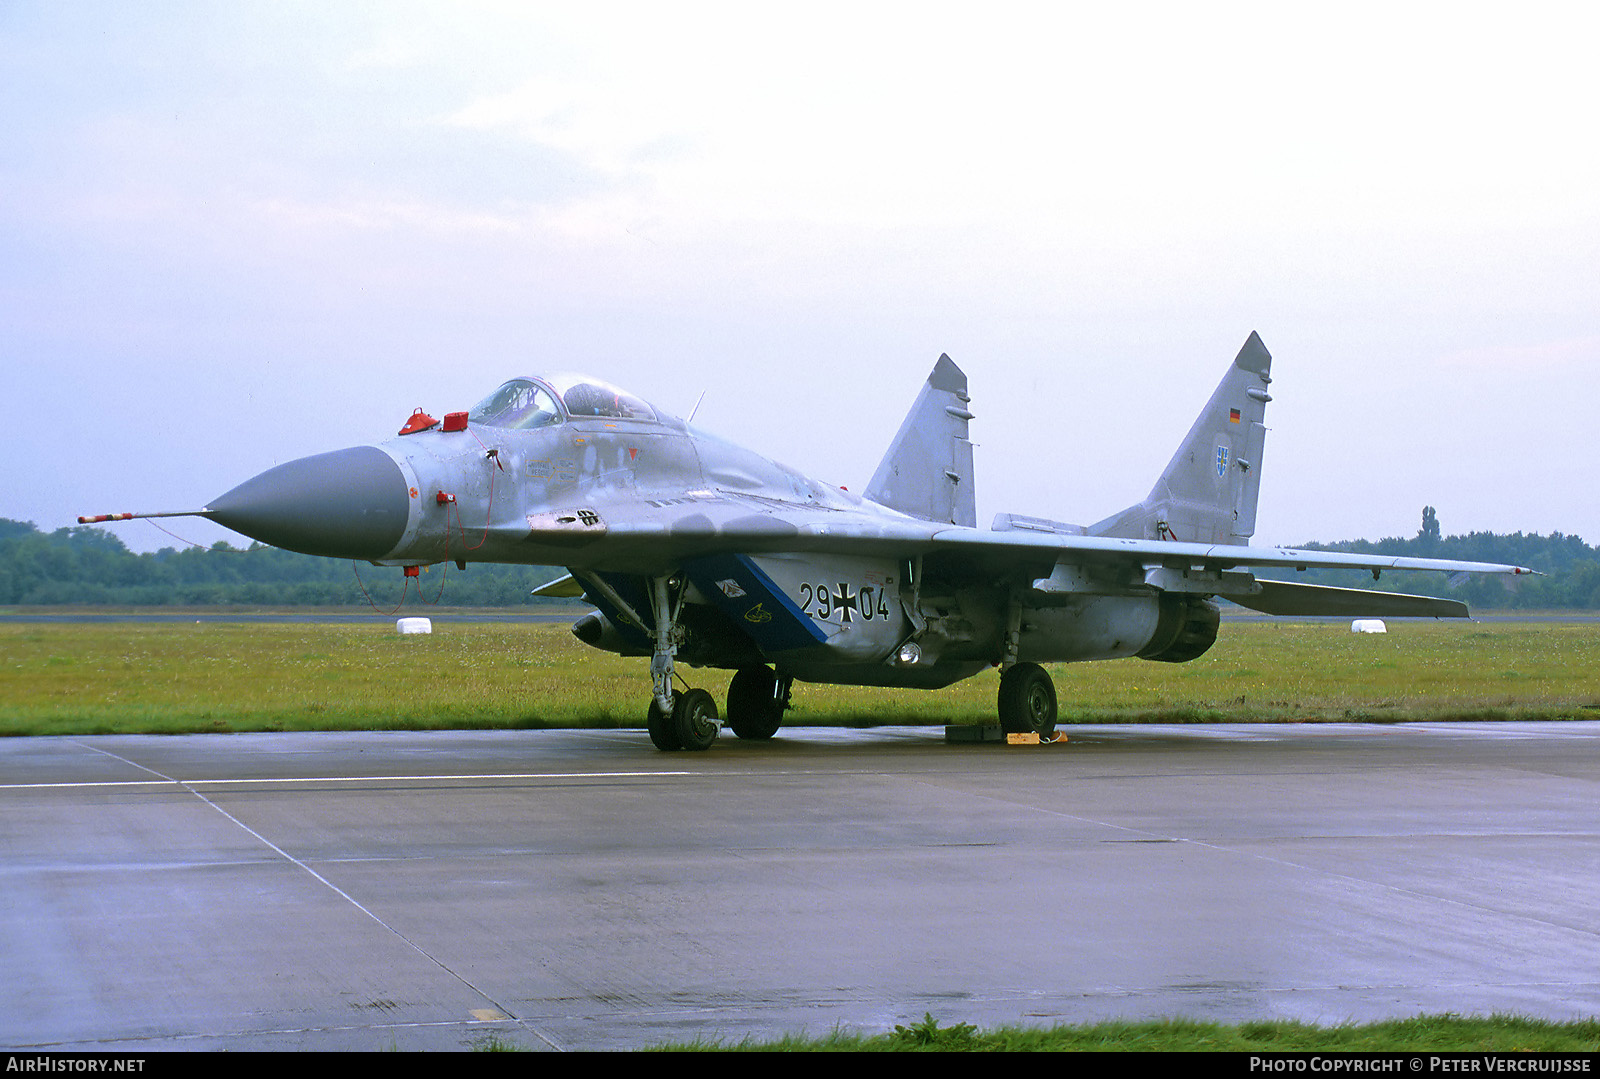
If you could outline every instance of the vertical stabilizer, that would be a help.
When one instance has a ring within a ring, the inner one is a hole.
[[[942,354],[866,489],[865,497],[881,505],[922,519],[972,527],[976,524],[972,447],[967,434],[972,413],[968,410],[967,378],[948,356]]]
[[[1265,433],[1264,416],[1270,381],[1271,357],[1257,334],[1253,331],[1158,481],[1143,501],[1087,529],[1090,534],[1145,539],[1169,539],[1189,542],[1245,544],[1254,532]]]

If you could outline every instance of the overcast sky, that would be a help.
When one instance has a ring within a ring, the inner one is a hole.
[[[969,374],[982,523],[1001,510],[1089,523],[1143,497],[1249,331],[1258,330],[1275,357],[1258,544],[1414,534],[1429,503],[1446,531],[1564,531],[1600,543],[1595,419],[1600,397],[1600,68],[1593,56],[1600,20],[1586,5],[883,4],[113,3],[0,0],[0,360],[13,411],[4,427],[0,514],[56,529],[83,513],[195,508],[276,462],[392,436],[412,409],[462,410],[512,375],[578,369],[610,380],[681,416],[706,392],[695,423],[833,483],[862,487],[941,351]],[[138,551],[173,543],[149,523],[113,526]],[[172,530],[205,542],[233,533],[182,520]]]

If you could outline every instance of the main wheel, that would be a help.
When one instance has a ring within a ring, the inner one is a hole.
[[[707,691],[700,689],[690,689],[676,699],[672,715],[672,725],[677,736],[679,747],[688,750],[705,750],[711,746],[720,730],[720,724],[714,699]]]
[[[998,711],[1003,730],[1009,733],[1035,733],[1043,737],[1054,733],[1057,720],[1057,699],[1052,680],[1044,668],[1032,663],[1018,663],[1002,672],[998,697]]]
[[[658,750],[673,751],[681,749],[682,745],[678,735],[674,717],[675,708],[671,711],[663,711],[657,701],[652,697],[649,707],[647,718],[647,728],[652,742]]]
[[[727,696],[727,724],[740,739],[764,740],[772,738],[781,725],[785,702],[779,697],[779,681],[774,671],[766,666],[751,666],[738,669],[730,683]]]

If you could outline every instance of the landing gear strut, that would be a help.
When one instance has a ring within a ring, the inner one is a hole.
[[[1007,733],[1033,733],[1045,739],[1054,734],[1057,721],[1057,700],[1051,676],[1036,663],[1018,661],[1021,640],[1024,594],[1021,586],[1013,586],[1007,604],[1005,633],[1000,661],[1001,675],[997,706],[1002,729]]]
[[[672,596],[669,577],[658,577],[651,581],[651,599],[654,628],[651,668],[654,693],[648,710],[647,725],[652,743],[660,750],[706,750],[714,742],[721,727],[714,698],[705,690],[689,689],[680,695],[673,692],[674,659],[680,636],[677,619],[682,606],[683,590],[681,584],[675,602]]]

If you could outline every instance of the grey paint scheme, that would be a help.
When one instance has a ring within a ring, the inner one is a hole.
[[[219,498],[202,513],[249,535],[287,548],[396,565],[475,561],[563,565],[601,611],[580,624],[580,639],[625,654],[651,655],[655,704],[665,713],[685,699],[671,688],[675,663],[748,669],[765,661],[775,667],[785,702],[789,680],[926,687],[943,686],[991,665],[1002,666],[1001,712],[1011,725],[1054,726],[1054,692],[1036,663],[1133,657],[1182,662],[1202,654],[1217,637],[1216,596],[1272,613],[1392,616],[1466,614],[1454,601],[1255,580],[1253,569],[1332,567],[1515,574],[1529,571],[1506,565],[1252,547],[1272,357],[1253,332],[1146,499],[1089,528],[1005,513],[988,529],[975,528],[967,381],[948,356],[941,356],[863,496],[821,483],[663,414],[653,421],[564,415],[550,425],[523,430],[473,423],[463,430],[434,429],[278,466]],[[772,635],[775,619],[796,632]]]
[[[1254,534],[1265,433],[1264,417],[1269,395],[1271,357],[1257,334],[1253,332],[1146,499],[1087,529],[1090,534],[1153,539],[1171,539],[1243,544]]]
[[[309,554],[367,558],[379,558],[396,548],[407,528],[410,509],[402,472],[393,458],[378,447],[360,446],[287,462],[246,481],[210,503],[207,514],[220,524],[268,544]]]
[[[976,524],[972,445],[968,436],[968,423],[974,416],[968,409],[967,378],[947,355],[942,354],[864,493],[872,501],[922,519],[972,527]]]

